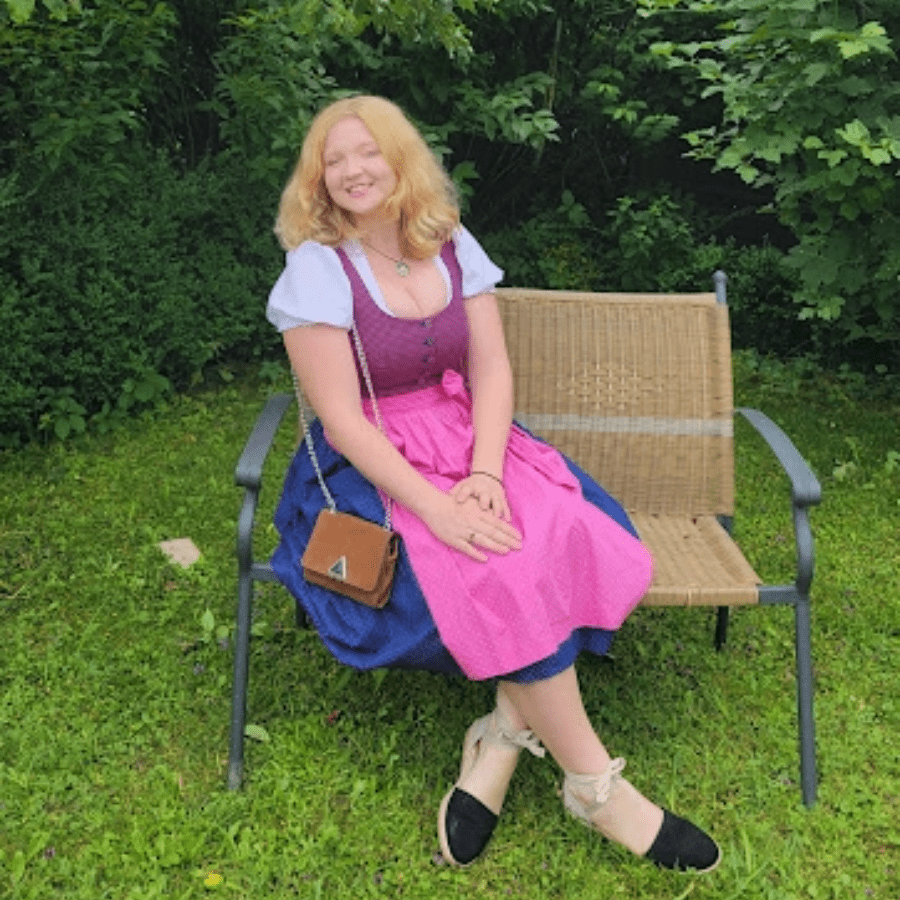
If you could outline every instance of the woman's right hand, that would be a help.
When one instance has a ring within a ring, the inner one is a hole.
[[[485,550],[504,555],[511,550],[522,549],[522,535],[512,524],[500,518],[491,510],[482,509],[477,498],[471,497],[460,503],[451,494],[441,494],[434,506],[423,517],[425,523],[436,537],[449,546],[480,562],[488,561]]]

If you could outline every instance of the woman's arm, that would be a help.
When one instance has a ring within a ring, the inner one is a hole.
[[[483,509],[492,509],[501,519],[509,520],[510,513],[502,483],[504,459],[513,413],[513,387],[512,374],[496,298],[490,292],[465,300],[469,329],[469,375],[473,400],[473,425],[475,437],[471,470],[473,474],[455,487],[453,492],[459,502],[463,502],[471,496],[477,497]]]
[[[469,375],[473,398],[473,419],[475,438],[472,465],[473,471],[485,471],[500,478],[503,476],[503,463],[513,415],[513,380],[502,325],[496,300],[493,294],[487,293],[468,299],[465,304],[469,326]]]
[[[496,552],[504,552],[519,545],[519,533],[505,523],[494,520],[474,503],[460,505],[451,497],[432,485],[411,466],[391,443],[363,414],[357,373],[346,331],[329,325],[313,325],[289,329],[282,335],[293,368],[309,401],[322,421],[331,442],[365,477],[419,517],[439,539],[475,559],[482,560],[487,558],[467,540],[474,533],[479,536],[478,545]]]

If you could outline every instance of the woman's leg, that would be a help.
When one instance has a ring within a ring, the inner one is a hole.
[[[466,865],[481,854],[491,835],[518,756],[518,746],[508,746],[510,737],[533,750],[532,738],[540,740],[566,772],[563,791],[566,808],[608,838],[668,869],[710,871],[717,866],[721,855],[716,842],[695,825],[658,807],[619,774],[624,761],[613,761],[586,716],[574,666],[550,678],[526,684],[500,680],[497,692],[497,709],[489,718],[492,737],[476,722],[471,729],[479,729],[484,738],[474,742],[467,736],[462,775],[456,786],[445,797],[439,812],[439,831],[443,853],[451,861]]]
[[[585,775],[600,775],[606,771],[612,760],[590,722],[584,708],[574,666],[548,679],[525,684],[501,680],[498,689],[498,706],[516,728],[530,728],[565,772]],[[638,792],[626,779],[620,779],[609,800],[591,816],[593,824],[606,836],[620,843],[638,855],[644,855],[654,842],[663,820],[663,810]]]
[[[491,713],[475,721],[468,730],[464,739],[460,777],[442,800],[438,814],[438,831],[442,852],[447,861],[460,865],[469,865],[483,852],[493,832],[521,749],[526,748],[541,757],[544,753],[531,732],[518,725],[519,717],[509,720],[501,709],[495,708]]]
[[[463,773],[458,786],[477,798],[490,810],[495,814],[499,814],[511,779],[516,767],[521,747],[500,741],[486,740],[479,742],[476,760],[468,772]]]

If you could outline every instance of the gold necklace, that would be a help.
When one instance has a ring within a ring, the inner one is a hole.
[[[360,239],[363,244],[382,256],[393,262],[396,270],[399,275],[404,278],[410,274],[410,268],[403,258],[397,259],[385,253],[372,245],[367,241]]]

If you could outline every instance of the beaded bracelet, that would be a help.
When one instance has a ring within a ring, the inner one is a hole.
[[[498,482],[502,487],[503,485],[502,479],[490,473],[485,471],[476,470],[469,473],[472,475],[483,475],[492,479]]]

